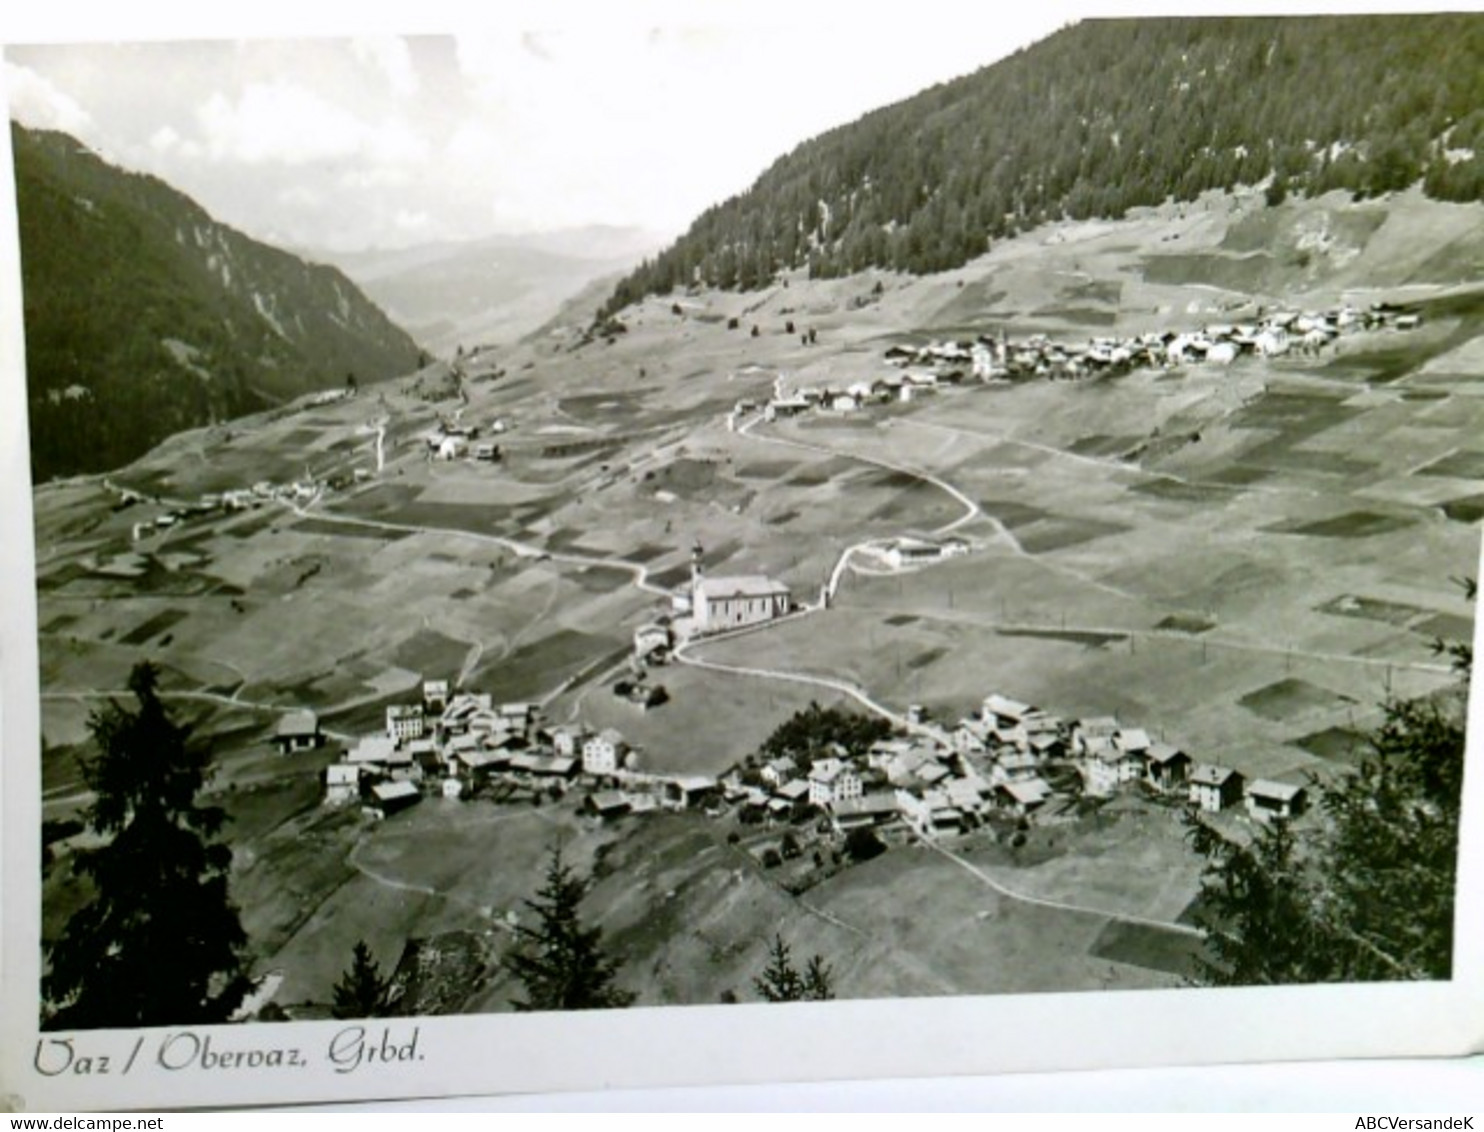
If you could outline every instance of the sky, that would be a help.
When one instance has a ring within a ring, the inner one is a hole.
[[[1217,5],[1053,0],[1011,6],[925,0],[896,5],[846,4],[839,0],[628,0],[603,6],[569,0],[481,7],[445,0],[388,6],[258,0],[251,13],[192,13],[174,1],[140,0],[125,6],[55,0],[0,17],[9,113],[26,125],[65,130],[117,165],[154,174],[197,199],[210,213],[260,239],[296,248],[344,251],[603,224],[677,234],[708,206],[746,189],[772,161],[819,132],[993,62],[1084,15],[1208,11]],[[1226,3],[1222,10],[1252,10],[1254,3]]]
[[[90,42],[6,47],[4,81],[12,117],[29,126],[65,130],[114,163],[158,176],[189,194],[219,218],[259,238],[290,246],[350,250],[602,223],[678,234],[703,208],[744,190],[771,162],[814,134],[979,67],[1056,29],[1061,20],[1051,12],[983,37],[944,35],[941,28],[867,16],[841,21],[706,21],[700,4],[678,23],[630,19],[585,23],[540,18],[446,34],[149,42]]]

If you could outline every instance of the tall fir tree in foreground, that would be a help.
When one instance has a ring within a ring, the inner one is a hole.
[[[1382,724],[1367,738],[1370,750],[1355,771],[1330,786],[1316,786],[1320,815],[1316,827],[1302,834],[1281,820],[1269,824],[1246,845],[1227,836],[1196,816],[1189,817],[1191,842],[1208,860],[1203,878],[1201,926],[1209,933],[1198,980],[1215,985],[1450,979],[1452,974],[1454,922],[1467,703],[1472,654],[1467,645],[1437,645],[1438,651],[1451,657],[1462,685],[1424,699],[1388,702]],[[1471,580],[1464,585],[1471,599],[1476,589]]]
[[[534,915],[534,924],[517,926],[518,944],[505,958],[505,967],[523,983],[526,997],[512,1001],[518,1011],[545,1011],[620,1008],[632,1005],[635,995],[616,986],[617,965],[602,953],[600,928],[583,926],[578,910],[589,884],[564,859],[560,846],[552,847],[544,885],[526,905]]]
[[[205,749],[190,742],[190,729],[175,722],[158,696],[159,669],[146,661],[133,668],[128,685],[138,705],[132,710],[112,701],[88,721],[97,754],[81,764],[85,782],[95,797],[83,817],[103,842],[98,848],[77,851],[73,868],[91,884],[92,900],[73,915],[61,937],[49,946],[42,994],[51,1012],[45,1023],[51,1029],[125,1028],[226,1022],[241,1000],[246,984],[241,955],[247,941],[226,886],[232,852],[216,840],[226,817],[220,808],[196,805],[210,761]]]
[[[365,941],[359,940],[353,950],[352,964],[333,989],[332,1016],[337,1019],[378,1018],[394,1014],[391,980],[383,976]]]
[[[819,954],[813,955],[801,972],[794,964],[790,949],[780,935],[775,935],[774,941],[770,944],[768,963],[761,975],[754,979],[754,988],[761,997],[769,1002],[824,1001],[835,999],[832,970]]]

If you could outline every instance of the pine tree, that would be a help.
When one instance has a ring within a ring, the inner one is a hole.
[[[506,956],[505,967],[525,986],[526,998],[512,1001],[518,1011],[580,1010],[628,1007],[636,996],[614,985],[618,966],[602,954],[601,929],[582,926],[578,910],[589,884],[565,862],[560,846],[552,847],[544,885],[526,905],[535,915],[535,926],[517,926],[518,946]]]
[[[173,721],[156,692],[160,670],[146,661],[133,668],[128,685],[138,704],[133,712],[115,702],[91,716],[89,727],[99,754],[82,764],[84,778],[95,797],[83,817],[105,844],[76,854],[74,869],[91,883],[93,898],[72,917],[61,937],[49,946],[42,994],[51,1007],[48,1028],[77,1029],[203,1024],[226,1021],[241,1000],[246,984],[240,955],[247,941],[226,887],[232,852],[215,840],[226,817],[221,809],[196,805],[208,769],[209,753],[189,741],[189,729]]]
[[[801,973],[794,965],[790,950],[779,934],[770,945],[768,963],[761,975],[754,979],[754,987],[759,995],[768,1002],[825,1001],[834,999],[832,971],[819,954],[813,955]]]
[[[354,947],[352,964],[333,989],[332,1016],[337,1019],[374,1018],[390,1016],[393,1012],[390,980],[383,977],[365,941],[361,939]]]

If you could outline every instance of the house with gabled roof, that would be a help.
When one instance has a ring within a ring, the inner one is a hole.
[[[271,742],[282,754],[318,748],[323,745],[324,739],[316,712],[306,708],[287,712],[277,721]]]
[[[1303,786],[1294,784],[1259,778],[1246,787],[1246,803],[1249,815],[1258,821],[1268,821],[1275,818],[1290,819],[1302,814],[1306,801],[1306,794]]]
[[[1161,794],[1177,793],[1185,788],[1192,760],[1180,749],[1168,743],[1158,742],[1152,744],[1144,754],[1147,780],[1152,787]]]
[[[1195,764],[1188,776],[1188,796],[1191,804],[1206,812],[1219,812],[1237,803],[1243,797],[1243,779],[1240,773],[1231,768],[1213,764]]]

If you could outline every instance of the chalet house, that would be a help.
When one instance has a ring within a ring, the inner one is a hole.
[[[325,769],[325,804],[330,805],[340,805],[355,801],[360,797],[360,765],[348,763],[335,763]]]
[[[323,745],[324,739],[316,713],[307,708],[286,713],[278,719],[271,742],[282,754],[317,748]]]
[[[394,742],[398,743],[422,737],[425,727],[425,718],[422,706],[418,705],[389,705],[386,709],[386,728],[388,737]]]
[[[1052,753],[1060,753],[1062,746],[1062,722],[1059,717],[1037,710],[1033,710],[1025,714],[1010,730],[1012,741],[1023,751],[1036,753],[1043,757],[1050,757]]]
[[[1141,779],[1145,774],[1145,762],[1142,751],[1123,750],[1114,743],[1099,744],[1095,754],[1089,756],[1082,765],[1086,792],[1092,796],[1105,797],[1111,795],[1123,784]]]
[[[1012,729],[1034,710],[1032,706],[997,694],[988,695],[984,700],[981,709],[981,716],[985,721],[995,723],[999,728]]]
[[[1303,812],[1306,796],[1303,786],[1262,779],[1251,782],[1246,791],[1246,802],[1249,815],[1257,820],[1266,821],[1276,818],[1290,819]]]
[[[1176,747],[1166,743],[1153,743],[1145,754],[1147,782],[1160,794],[1171,794],[1180,792],[1185,788],[1191,763],[1190,758]]]
[[[619,770],[630,747],[617,730],[609,728],[589,738],[583,743],[581,756],[583,772],[594,775],[610,775]]]
[[[476,695],[462,692],[454,695],[441,712],[439,725],[446,734],[459,734],[470,730],[474,717],[481,712],[490,712],[492,708],[492,699],[488,694]]]
[[[1114,736],[1114,744],[1117,749],[1122,752],[1141,756],[1151,748],[1152,740],[1145,730],[1138,728],[1122,729]]]
[[[673,808],[688,809],[702,804],[718,790],[718,782],[715,777],[704,775],[689,775],[666,779],[663,784],[665,804]]]
[[[1239,772],[1233,769],[1212,764],[1196,764],[1188,775],[1189,799],[1191,804],[1206,812],[1218,812],[1237,803],[1243,797],[1243,779]]]
[[[1079,721],[1074,725],[1072,733],[1072,746],[1074,755],[1081,758],[1087,758],[1104,743],[1110,744],[1120,729],[1118,721],[1112,716],[1091,718]]]
[[[773,792],[775,797],[782,800],[791,807],[801,801],[808,802],[811,791],[810,783],[804,779],[794,779],[776,787]]]
[[[765,764],[759,771],[760,776],[764,782],[773,787],[777,787],[789,781],[798,772],[798,766],[794,759],[788,756],[781,756]]]

